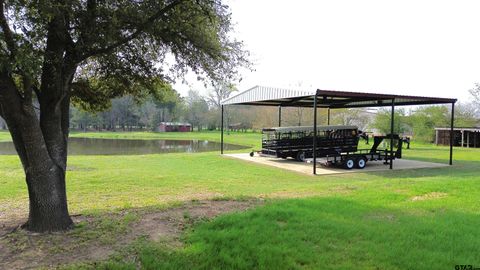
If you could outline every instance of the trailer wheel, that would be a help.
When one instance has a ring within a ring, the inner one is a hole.
[[[306,155],[304,151],[299,151],[298,153],[297,151],[296,159],[297,161],[304,162],[306,157]]]
[[[350,158],[346,158],[343,164],[345,169],[348,169],[349,170],[354,168],[355,166],[355,161],[354,159],[349,157]]]
[[[357,159],[356,166],[359,169],[364,169],[366,165],[367,161],[368,160],[364,157],[361,157]]]

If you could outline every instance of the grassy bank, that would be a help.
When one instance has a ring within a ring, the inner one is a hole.
[[[221,138],[221,133],[218,131],[197,131],[193,132],[89,132],[85,133],[81,132],[73,132],[69,135],[72,137],[98,138],[111,139],[183,139],[188,140],[193,139],[220,142]],[[258,148],[261,146],[261,134],[256,132],[224,132],[224,139],[225,143],[237,144]]]
[[[131,209],[157,209],[178,202],[202,199],[223,199],[266,198],[267,204],[244,213],[230,214],[208,222],[202,222],[188,229],[182,239],[182,246],[169,246],[162,242],[140,241],[128,252],[136,258],[122,256],[109,262],[108,267],[114,269],[133,269],[139,265],[146,269],[249,269],[256,268],[279,269],[309,268],[332,269],[455,269],[455,264],[472,264],[480,268],[480,200],[480,149],[455,149],[455,166],[442,168],[362,173],[315,177],[221,157],[218,153],[174,154],[127,156],[70,156],[67,184],[69,203],[72,214],[102,214]],[[14,156],[0,156],[0,212],[27,210],[28,204],[26,187],[18,158]],[[405,150],[405,158],[447,162],[449,148],[420,144],[412,144],[412,150]],[[239,144],[256,145],[260,134],[240,134],[230,134]],[[108,136],[131,137],[148,139],[174,135],[151,133],[108,134]],[[202,135],[201,139],[214,140],[218,133],[181,133],[184,136]],[[106,136],[99,132],[87,136]],[[83,268],[93,268],[87,264]]]

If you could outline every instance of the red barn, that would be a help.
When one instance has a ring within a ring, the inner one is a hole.
[[[161,122],[157,128],[157,131],[162,132],[190,132],[192,131],[192,127],[191,124],[187,123],[171,122]]]

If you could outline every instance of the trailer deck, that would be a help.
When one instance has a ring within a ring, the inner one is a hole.
[[[281,159],[274,157],[263,157],[255,154],[252,158],[248,153],[241,153],[239,154],[224,154],[225,156],[257,164],[274,167],[305,174],[311,175],[311,168],[313,159],[307,159],[306,162],[299,162],[292,159]],[[363,173],[385,171],[389,171],[389,166],[385,166],[382,161],[371,161],[363,170],[348,170],[341,168],[330,166],[324,166],[321,159],[317,159],[317,175],[326,175],[348,173]],[[395,161],[393,169],[396,170],[430,168],[436,168],[448,166],[448,164],[437,163],[403,159],[399,159]]]

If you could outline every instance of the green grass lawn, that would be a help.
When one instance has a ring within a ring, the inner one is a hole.
[[[478,198],[480,194],[480,150],[456,149],[457,160],[455,167],[389,172],[355,174],[306,178],[285,173],[284,177],[257,175],[258,182],[252,185],[262,187],[265,181],[274,177],[279,180],[269,184],[271,190],[284,184],[283,180],[296,185],[282,188],[292,197],[308,195],[309,198],[271,200],[264,206],[248,212],[227,215],[197,226],[185,235],[186,247],[169,250],[164,245],[152,243],[141,245],[137,250],[142,267],[146,269],[295,269],[299,268],[316,269],[454,269],[457,264],[480,265],[480,204]],[[406,152],[409,158],[427,159],[432,156],[438,162],[437,154],[445,163],[449,149],[423,146]],[[122,267],[135,269],[133,264],[116,262],[108,266],[113,268]],[[270,168],[261,168],[271,173]]]
[[[9,132],[7,131],[0,130],[0,142],[5,141],[11,141],[11,137]]]
[[[74,214],[104,213],[123,209],[164,207],[168,204],[195,199],[235,198],[256,197],[267,198],[267,203],[247,212],[230,214],[196,225],[185,233],[182,247],[167,246],[163,243],[143,242],[135,246],[133,253],[137,254],[137,263],[146,269],[349,269],[455,269],[455,264],[472,264],[480,268],[480,149],[455,149],[455,166],[442,168],[360,173],[316,177],[240,161],[220,156],[217,152],[190,154],[170,154],[127,156],[70,156],[67,186],[70,210]],[[8,207],[28,208],[27,193],[20,164],[16,156],[0,156],[0,212]],[[404,151],[404,158],[448,162],[448,148],[412,143],[412,149]],[[175,135],[151,133],[88,133],[82,135],[151,139],[167,137],[173,139]],[[240,134],[227,135],[225,140],[258,148],[260,135],[254,133]],[[118,258],[96,267],[108,269],[135,269],[136,265],[129,259]],[[216,140],[219,132],[182,133],[179,139],[198,135],[199,139]],[[71,136],[83,136],[78,132]]]
[[[323,198],[293,199],[275,202],[249,212],[228,215],[198,226],[186,236],[187,247],[168,252],[160,246],[151,245],[140,248],[140,260],[145,268],[150,269],[289,269],[305,268],[326,269],[453,269],[456,264],[478,264],[480,239],[478,230],[480,220],[476,214],[460,212],[451,209],[443,209],[440,203],[428,206],[424,203],[403,203],[406,207],[396,207],[390,204],[382,205],[354,196],[354,198],[329,197]],[[417,213],[406,208],[417,208]]]

